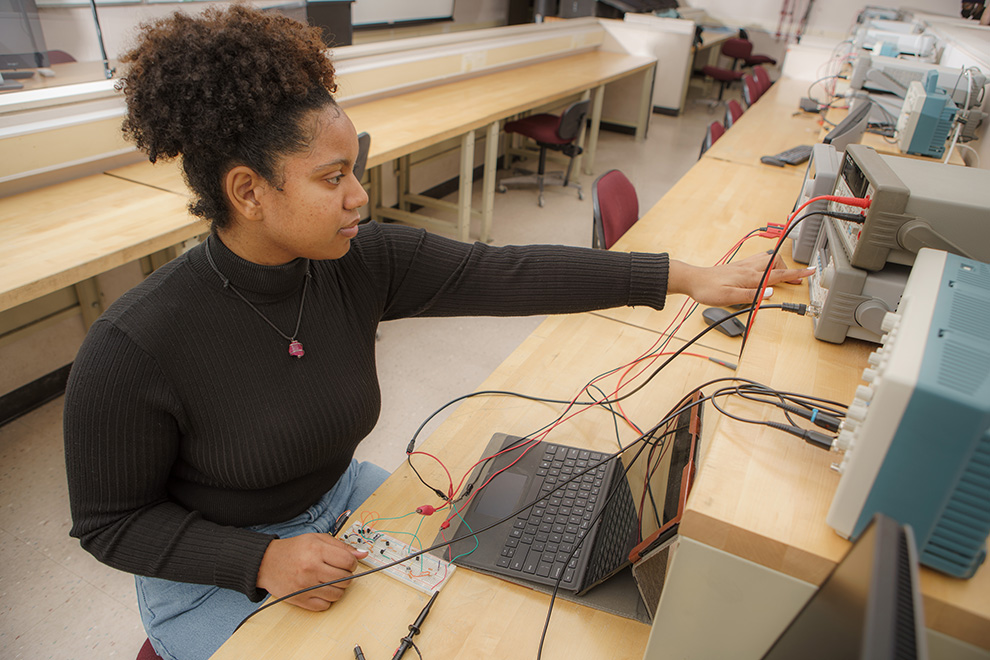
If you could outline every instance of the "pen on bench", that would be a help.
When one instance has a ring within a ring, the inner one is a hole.
[[[362,650],[360,646],[356,645],[354,649],[355,660],[366,660]]]
[[[393,656],[392,660],[399,660],[410,646],[413,646],[413,637],[420,632],[420,629],[429,611],[439,592],[435,591],[427,604],[423,609],[413,624],[409,626],[409,634],[400,641],[400,644]]]
[[[331,536],[336,537],[342,528],[347,519],[349,518],[352,512],[351,510],[346,510],[338,516],[333,525],[330,531]]]

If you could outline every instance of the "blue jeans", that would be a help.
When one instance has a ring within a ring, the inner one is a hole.
[[[136,576],[137,600],[144,627],[156,652],[165,660],[196,660],[209,658],[229,637],[240,622],[260,605],[251,601],[242,593],[213,586],[176,582],[155,578]],[[389,476],[388,472],[371,463],[352,461],[348,469],[328,493],[309,509],[292,519],[281,523],[254,526],[249,529],[286,538],[312,532],[327,533],[339,515],[347,510],[355,511]]]

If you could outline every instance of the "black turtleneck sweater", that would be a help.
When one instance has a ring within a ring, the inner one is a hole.
[[[375,333],[380,321],[415,316],[562,314],[627,305],[664,306],[668,264],[666,255],[626,254],[556,246],[495,247],[459,243],[404,226],[363,225],[344,258],[313,262],[299,334],[306,356],[290,357],[287,342],[223,282],[208,262],[203,244],[167,264],[114,303],[91,328],[71,371],[65,399],[64,433],[73,536],[103,563],[137,574],[230,588],[259,601],[265,594],[256,587],[257,571],[271,537],[239,528],[288,520],[314,504],[343,475],[359,442],[373,429],[381,408],[375,360]],[[261,266],[240,259],[214,236],[209,239],[216,268],[281,331],[291,336],[298,313],[306,262],[300,259],[281,266]]]

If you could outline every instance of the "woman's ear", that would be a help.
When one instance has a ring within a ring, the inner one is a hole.
[[[263,178],[252,169],[246,166],[241,165],[235,167],[228,171],[224,178],[224,186],[226,195],[235,216],[239,216],[249,220],[260,220],[264,216],[261,202],[262,192],[258,189],[267,185]]]

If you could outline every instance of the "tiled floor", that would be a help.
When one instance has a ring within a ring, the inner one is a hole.
[[[70,525],[61,436],[61,398],[0,428],[0,659],[74,659],[134,658],[145,637],[136,608],[132,577],[99,564],[67,535]],[[357,457],[393,469],[402,461],[407,440],[427,415],[447,401],[473,389],[541,322],[540,318],[494,319],[457,318],[453,319],[416,319],[391,322],[380,328],[379,365],[383,391],[383,414],[377,427],[359,448]],[[591,185],[595,176],[615,167],[624,171],[637,187],[641,211],[648,210],[696,160],[706,126],[721,115],[691,102],[679,118],[653,114],[648,139],[639,144],[629,135],[602,132],[594,176],[580,175],[586,198],[579,202],[573,189],[547,189],[545,207],[538,208],[534,191],[520,188],[496,197],[494,239],[498,244],[545,243],[590,245]]]

